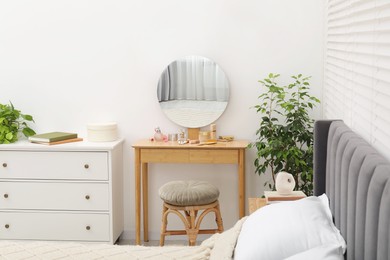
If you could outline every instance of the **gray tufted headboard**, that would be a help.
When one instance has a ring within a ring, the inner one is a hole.
[[[340,230],[347,243],[346,259],[390,259],[390,163],[382,156],[368,143],[355,133],[340,120],[320,120],[315,123],[314,132],[314,195],[320,195],[325,192],[328,196],[335,223]]]

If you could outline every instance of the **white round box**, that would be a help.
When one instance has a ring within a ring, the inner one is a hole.
[[[113,123],[100,123],[88,124],[87,127],[88,137],[88,141],[93,142],[105,142],[114,141],[118,138],[117,133],[117,123],[111,122]]]

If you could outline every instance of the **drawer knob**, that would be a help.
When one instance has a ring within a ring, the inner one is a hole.
[[[89,194],[88,196],[87,194],[85,197],[86,200],[89,200],[90,198]]]
[[[9,196],[6,192],[4,195],[4,198],[8,198]]]
[[[9,224],[5,224],[5,228],[8,229],[9,229],[10,225],[9,227]]]
[[[89,167],[89,164],[85,164],[84,167],[86,169],[90,168]]]
[[[86,226],[86,230],[90,230],[92,228],[90,226]]]
[[[7,163],[3,163],[2,165],[5,169],[7,167]]]

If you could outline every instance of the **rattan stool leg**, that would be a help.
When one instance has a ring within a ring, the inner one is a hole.
[[[190,227],[187,229],[186,230],[189,241],[189,246],[194,246],[196,243],[197,236],[199,231],[200,230],[196,228],[195,222],[197,215],[197,210],[191,209],[190,212]]]
[[[165,241],[165,237],[167,225],[167,215],[168,208],[167,208],[164,203],[163,207],[162,218],[162,219],[160,235],[160,240],[159,244],[160,246],[164,246]]]
[[[222,233],[224,231],[222,218],[221,215],[219,202],[216,206],[215,217],[216,215],[216,221],[218,229],[219,232]]]

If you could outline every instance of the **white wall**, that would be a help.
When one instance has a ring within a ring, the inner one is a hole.
[[[244,1],[224,0],[200,0],[194,1],[172,0],[115,1],[101,0],[65,0],[61,1],[41,0],[27,1],[0,1],[0,102],[5,104],[9,100],[23,112],[33,115],[36,123],[34,127],[37,132],[59,131],[77,131],[81,136],[85,136],[87,122],[118,121],[121,136],[126,140],[124,152],[125,230],[124,238],[134,238],[134,155],[131,144],[138,139],[152,137],[155,126],[160,126],[164,133],[176,132],[179,127],[165,118],[159,107],[156,94],[157,81],[164,67],[177,58],[189,55],[202,55],[215,61],[222,67],[229,78],[231,86],[231,99],[226,111],[217,122],[218,134],[233,135],[238,139],[254,140],[260,117],[251,106],[255,105],[261,90],[258,82],[271,72],[281,73],[284,83],[290,75],[301,73],[312,76],[313,93],[320,98],[323,79],[323,21],[324,3],[320,0],[248,0]],[[158,187],[169,180],[180,179],[205,179],[216,185],[222,191],[220,199],[225,228],[231,227],[238,218],[237,181],[235,165],[150,165],[150,225],[151,237],[156,239],[159,235],[161,202],[157,194]],[[263,177],[255,176],[253,164],[255,155],[253,150],[247,150],[246,170],[247,197],[260,196],[263,189]],[[314,117],[320,117],[319,108]]]

